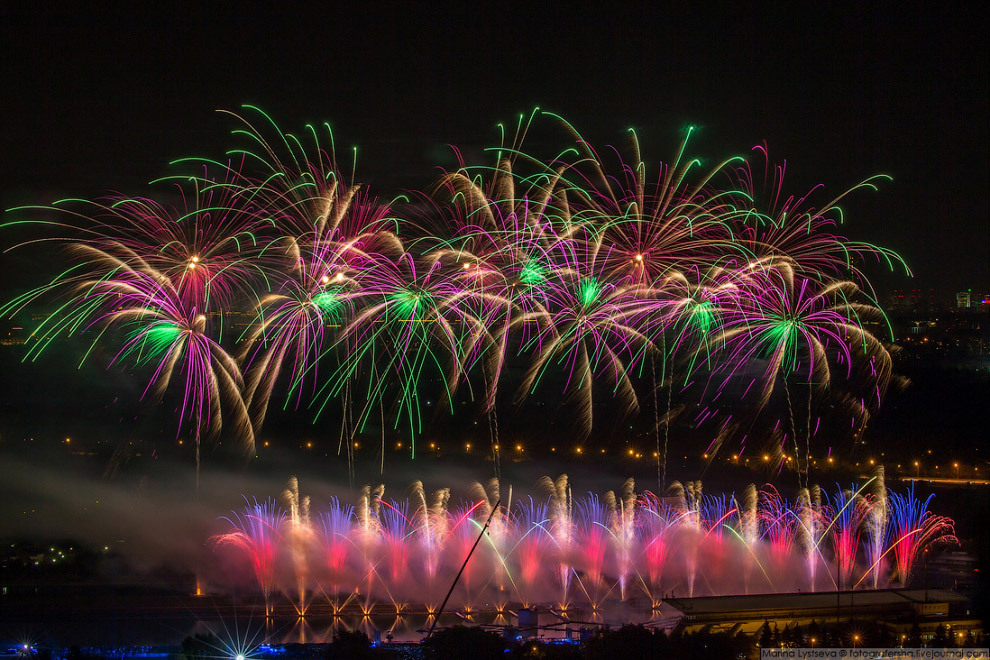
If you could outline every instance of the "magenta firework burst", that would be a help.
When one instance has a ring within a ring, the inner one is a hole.
[[[841,217],[836,198],[817,204],[817,189],[796,197],[783,191],[783,169],[734,157],[707,169],[689,155],[690,130],[671,162],[652,170],[645,165],[634,131],[629,150],[597,149],[556,115],[542,115],[567,127],[573,141],[545,159],[523,151],[523,138],[539,114],[534,113],[511,141],[494,148],[494,167],[462,165],[444,174],[433,189],[384,202],[355,180],[356,152],[341,164],[330,127],[307,126],[301,135],[285,132],[260,110],[246,106],[228,160],[178,160],[169,205],[150,196],[64,202],[24,210],[8,226],[38,223],[53,241],[66,244],[71,265],[42,285],[0,306],[3,315],[43,311],[27,354],[34,360],[55,339],[85,334],[112,362],[144,373],[155,392],[182,384],[179,425],[199,437],[216,433],[224,409],[249,454],[274,399],[321,418],[340,413],[342,448],[371,426],[381,427],[382,457],[387,433],[407,438],[412,457],[431,415],[469,405],[487,420],[497,446],[497,406],[550,396],[584,438],[603,423],[651,412],[660,462],[665,460],[670,421],[689,407],[713,436],[712,454],[744,428],[784,451],[793,446],[793,467],[805,475],[824,403],[845,402],[857,426],[879,407],[893,374],[882,319],[859,263],[867,255],[893,264],[899,260],[890,251],[835,234]],[[240,333],[229,330],[234,315],[252,320]],[[672,405],[674,384],[679,382],[681,406]]]

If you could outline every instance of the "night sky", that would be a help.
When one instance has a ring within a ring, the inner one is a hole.
[[[901,251],[917,275],[917,282],[881,278],[880,286],[935,286],[945,295],[964,287],[990,292],[987,209],[988,152],[986,23],[975,2],[906,9],[896,4],[864,3],[827,15],[812,9],[783,14],[774,9],[622,9],[572,11],[465,4],[448,10],[407,6],[387,12],[332,3],[311,7],[281,6],[258,13],[244,4],[145,7],[145,2],[98,11],[32,3],[4,3],[0,11],[3,86],[0,197],[3,207],[117,190],[142,193],[144,183],[166,172],[169,160],[185,156],[220,156],[230,145],[233,120],[213,111],[252,103],[267,109],[285,130],[299,131],[306,122],[330,121],[342,146],[359,145],[358,179],[372,183],[384,197],[431,182],[438,165],[450,165],[444,144],[458,144],[476,164],[487,163],[481,148],[498,142],[497,121],[511,122],[537,105],[565,116],[596,144],[622,144],[627,126],[639,130],[648,166],[673,157],[686,124],[701,126],[691,152],[712,162],[767,141],[773,158],[788,160],[789,192],[799,193],[819,182],[834,194],[877,172],[895,177],[877,193],[860,192],[848,206],[846,235]],[[547,122],[535,130],[536,140],[565,141]]]

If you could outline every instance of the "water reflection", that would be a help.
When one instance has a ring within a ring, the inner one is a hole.
[[[212,614],[163,608],[156,616],[135,616],[122,613],[98,618],[81,616],[55,621],[21,621],[19,626],[50,646],[101,646],[178,645],[187,637],[195,635],[215,635],[224,644],[223,657],[249,656],[251,650],[263,645],[329,643],[338,631],[361,631],[374,641],[414,642],[423,639],[434,622],[434,616],[425,612],[386,612],[337,616],[265,616],[262,608],[246,612],[242,608],[217,606]],[[659,622],[664,619],[664,612],[627,607],[607,611],[570,609],[565,616],[548,608],[540,608],[540,637],[561,638],[571,634],[576,635],[579,628],[610,624]],[[456,625],[477,625],[499,630],[519,626],[516,612],[509,608],[499,610],[445,612],[437,623],[438,628]],[[0,629],[0,635],[10,631]]]

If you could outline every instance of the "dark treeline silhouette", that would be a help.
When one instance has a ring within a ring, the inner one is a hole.
[[[582,643],[536,640],[517,642],[505,639],[497,632],[474,626],[456,626],[439,630],[421,645],[409,644],[374,645],[363,631],[337,631],[329,644],[293,645],[283,657],[319,660],[405,660],[410,657],[427,660],[553,660],[651,660],[655,658],[674,658],[692,660],[759,658],[761,648],[829,647],[980,648],[986,646],[986,636],[969,634],[961,637],[940,624],[931,637],[925,637],[916,623],[907,634],[872,621],[845,622],[839,625],[813,622],[808,625],[782,627],[767,620],[756,635],[699,632],[687,634],[677,630],[670,633],[638,625],[626,625],[616,629],[601,629]],[[199,635],[184,639],[178,660],[210,660],[223,656],[226,646],[214,635]],[[95,653],[72,646],[65,660],[112,660],[111,655]],[[40,652],[35,657],[53,657]],[[252,653],[251,658],[266,658]]]

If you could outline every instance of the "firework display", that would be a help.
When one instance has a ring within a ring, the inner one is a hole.
[[[545,476],[538,485],[542,495],[513,502],[510,489],[503,489],[501,504],[493,509],[491,495],[499,496],[499,481],[472,486],[473,500],[452,505],[449,488],[428,495],[420,481],[413,484],[411,497],[399,501],[386,498],[384,485],[362,490],[357,508],[333,500],[315,524],[300,516],[298,484],[293,480],[283,497],[287,512],[271,501],[250,504],[227,519],[230,530],[212,539],[221,561],[247,557],[269,611],[290,604],[302,615],[312,606],[369,613],[374,607],[434,611],[491,514],[492,523],[455,589],[455,605],[466,613],[484,606],[497,609],[538,604],[566,610],[573,606],[599,610],[611,603],[640,600],[656,606],[666,597],[874,588],[909,585],[919,551],[955,542],[952,520],[931,514],[913,491],[879,495],[884,483],[876,477],[829,497],[803,491],[794,502],[785,500],[772,486],[746,488],[741,496],[704,494],[701,482],[673,483],[667,498],[636,490],[630,479],[619,492],[574,496],[566,474],[552,480]],[[874,535],[877,523],[893,531],[877,539]]]
[[[861,430],[894,379],[885,323],[862,269],[869,257],[894,267],[900,258],[884,248],[851,241],[837,233],[842,196],[823,205],[784,193],[783,167],[759,164],[767,150],[755,148],[754,166],[740,156],[707,168],[687,156],[687,136],[673,161],[650,174],[631,131],[631,159],[616,149],[600,153],[567,123],[549,112],[521,119],[514,137],[494,149],[494,167],[461,166],[445,174],[434,188],[385,203],[344,171],[329,126],[307,126],[303,136],[284,132],[262,111],[249,107],[233,137],[246,145],[228,152],[228,160],[184,159],[173,164],[181,172],[155,183],[172,186],[159,199],[116,196],[95,201],[64,200],[47,207],[21,208],[8,227],[41,226],[47,240],[65,243],[70,263],[62,273],[0,307],[9,316],[47,305],[50,312],[31,336],[30,360],[57,339],[81,334],[109,362],[147,375],[146,396],[178,396],[178,433],[193,435],[196,444],[225,430],[239,439],[250,456],[273,400],[307,411],[317,420],[328,408],[341,417],[340,450],[352,451],[353,439],[371,423],[407,435],[412,458],[430,416],[468,400],[494,429],[498,406],[551,394],[568,408],[578,440],[600,427],[599,403],[608,402],[610,420],[652,416],[659,460],[666,461],[668,426],[686,408],[671,401],[694,397],[695,424],[713,429],[712,455],[728,440],[762,437],[806,479],[813,445],[825,411]],[[568,131],[570,144],[547,159],[523,152],[523,139],[537,116]]]

